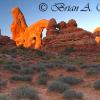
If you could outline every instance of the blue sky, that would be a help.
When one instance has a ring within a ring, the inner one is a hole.
[[[54,18],[58,21],[56,22],[65,21],[67,22],[69,19],[75,19],[77,22],[79,27],[83,28],[89,31],[93,31],[97,26],[100,26],[100,11],[97,11],[96,8],[97,4],[99,4],[100,2],[100,0],[0,0],[0,27],[2,31],[2,34],[5,35],[11,36],[10,28],[11,22],[12,24],[12,20],[11,9],[16,6],[20,8],[24,15],[26,20],[27,24],[30,25],[39,20],[43,18],[50,19],[50,18]],[[82,11],[74,12],[70,12],[66,11],[60,12],[61,11],[52,12],[51,10],[51,6],[55,4],[56,3],[63,3],[67,6],[71,5],[71,6],[75,5],[79,5],[79,10],[84,8],[85,6],[89,1],[91,12],[87,11],[88,12],[80,12]],[[47,11],[43,12],[42,13],[39,9],[39,4],[41,3],[45,3],[49,6],[48,7]],[[100,10],[100,5],[99,8]]]

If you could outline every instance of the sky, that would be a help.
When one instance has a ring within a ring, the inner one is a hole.
[[[26,22],[28,25],[28,26],[41,19],[45,19],[43,18],[50,20],[48,19],[54,18],[58,21],[56,22],[64,21],[66,22],[71,19],[75,19],[77,21],[78,25],[78,27],[80,27],[86,30],[93,32],[93,31],[96,27],[100,26],[100,0],[0,0],[0,26],[3,35],[6,35],[11,37],[10,25],[11,25],[13,18],[12,20],[11,9],[16,6],[20,8],[24,15],[26,20]],[[79,6],[79,8],[77,12],[73,11],[68,11],[65,8],[68,8],[68,6]],[[58,10],[59,7],[61,7],[61,4],[54,6],[52,6],[58,3],[63,3],[65,4],[64,8],[60,8],[61,11]],[[47,6],[43,7],[45,6],[40,7],[41,9],[38,8],[41,3],[45,3]],[[89,4],[89,9],[87,7],[86,9],[88,2]],[[88,11],[79,11],[83,9]],[[52,7],[54,11],[51,10],[51,6]],[[40,10],[45,10],[47,11],[42,11]],[[48,6],[47,10],[46,8]],[[90,11],[88,10],[90,9]]]

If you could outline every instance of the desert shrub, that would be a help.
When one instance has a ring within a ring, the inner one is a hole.
[[[90,65],[82,64],[81,63],[80,68],[83,69],[90,67],[88,66]]]
[[[31,67],[33,71],[34,69],[34,72],[41,72],[46,71],[46,67],[44,62],[38,62],[35,64],[33,64],[28,67]]]
[[[30,49],[31,48],[18,47],[14,46],[16,47],[12,47],[8,49],[9,48],[3,49],[2,53],[12,55],[10,56],[16,57],[16,55],[18,55],[26,57],[32,57],[33,53],[34,50]]]
[[[21,99],[25,100],[23,99],[34,100],[39,100],[39,96],[38,93],[33,87],[29,86],[20,86],[22,87],[18,87],[14,89],[11,91],[11,95],[14,100],[23,100]]]
[[[71,76],[64,77],[62,76],[57,79],[57,80],[61,82],[66,83],[70,85],[74,85],[78,84],[83,81],[81,78],[78,78]]]
[[[35,72],[33,68],[30,66],[24,68],[23,66],[20,72],[20,74],[26,74],[24,75],[28,74],[26,75],[33,74]]]
[[[16,49],[16,47],[12,47],[8,49],[6,48],[2,50],[2,53],[7,54],[15,54],[16,52],[17,47]]]
[[[70,89],[70,86],[69,85],[59,81],[54,81],[48,85],[48,90],[50,91],[54,91],[60,93],[64,92],[66,90]]]
[[[100,58],[97,58],[93,61],[96,62],[100,62]]]
[[[78,71],[77,67],[74,65],[67,65],[63,67],[65,68],[64,69],[67,71]]]
[[[0,88],[6,87],[7,83],[7,80],[1,79],[0,80]]]
[[[55,64],[50,62],[49,61],[46,65],[46,68],[49,69],[54,69],[55,68]]]
[[[47,72],[41,72],[39,76],[38,81],[39,84],[46,85],[48,80],[48,76]]]
[[[100,66],[99,65],[96,65],[86,68],[86,71],[85,71],[87,75],[98,74],[100,74]]]
[[[38,80],[38,83],[42,85],[46,85],[47,83],[47,79],[48,81],[47,77],[42,77],[40,76]]]
[[[35,50],[35,54],[38,56],[45,56],[45,52],[44,52],[40,50]]]
[[[81,67],[79,68],[83,69],[93,67],[91,68],[96,68],[98,66],[99,68],[100,65],[98,64],[83,64],[79,66]]]
[[[4,65],[4,69],[9,70],[16,73],[19,73],[21,69],[21,66],[19,64],[15,64],[14,63],[10,64]]]
[[[98,81],[94,82],[93,87],[95,88],[93,89],[100,90],[100,80],[96,80]]]
[[[83,98],[83,93],[81,92],[77,92],[73,90],[66,90],[63,94],[64,98],[67,100],[82,100]]]
[[[78,58],[73,59],[69,58],[68,57],[67,61],[68,64],[77,65],[75,64],[79,65],[82,65],[84,62],[84,58],[80,57]]]
[[[32,80],[32,76],[26,75],[14,75],[9,79],[12,81],[31,81]]]
[[[75,52],[76,51],[74,47],[66,47],[64,51],[63,50],[62,54],[67,55],[72,52]]]
[[[0,100],[12,100],[10,97],[4,94],[0,93]]]
[[[97,70],[94,68],[87,68],[86,70],[86,74],[89,75],[96,74]]]
[[[0,64],[6,65],[4,64],[9,64],[9,61],[6,61],[5,59],[1,59],[3,60],[0,60]]]
[[[46,64],[46,68],[51,69],[59,68],[63,68],[64,66],[64,62],[61,60],[52,60],[47,63]]]

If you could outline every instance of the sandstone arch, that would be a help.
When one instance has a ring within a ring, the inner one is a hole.
[[[30,26],[26,29],[24,34],[25,38],[25,39],[24,47],[31,47],[29,46],[34,45],[34,48],[37,49],[41,47],[42,41],[42,32],[44,28],[47,28],[48,24],[48,20],[44,19],[38,21],[37,22]],[[28,35],[27,36],[27,34],[28,34]],[[28,37],[28,38],[27,39],[27,37]]]
[[[13,22],[12,22],[11,26],[12,38],[16,43],[17,46],[24,46],[26,48],[32,47],[36,49],[37,49],[41,48],[42,40],[42,32],[44,28],[47,28],[48,24],[48,20],[44,19],[38,21],[28,27],[27,25],[23,14],[18,7],[16,7],[12,9]]]

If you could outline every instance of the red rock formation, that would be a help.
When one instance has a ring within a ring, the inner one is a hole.
[[[12,9],[12,11],[13,21],[11,25],[12,39],[15,41],[24,33],[26,28],[27,28],[27,25],[23,14],[18,7],[16,7]]]
[[[58,33],[58,30],[56,29],[57,27],[57,23],[55,19],[53,18],[51,19],[50,19],[48,24],[47,29],[46,35],[48,36],[49,35],[53,35]]]
[[[66,22],[62,21],[59,23],[58,22],[58,26],[59,30],[65,29],[66,27]]]
[[[44,28],[47,28],[48,24],[48,20],[44,19],[38,21],[37,22],[30,26],[25,30],[24,36],[25,38],[24,47],[28,47],[26,48],[31,47],[32,47],[32,44],[34,48],[37,49],[41,48],[42,42],[42,32]]]
[[[70,19],[66,25],[66,27],[77,27],[77,24],[75,20],[73,19],[71,19],[71,21]]]
[[[18,7],[14,8],[12,10],[13,19],[13,23],[11,25],[12,38],[16,43],[17,46],[23,46],[27,48],[32,47],[36,49],[39,49],[40,48],[42,44],[41,39],[42,41],[42,33],[43,29],[47,27],[48,25],[48,21],[44,19],[43,19],[39,21],[38,21],[32,25],[28,27],[25,21],[24,15],[23,14]]]
[[[15,45],[14,41],[11,40],[8,36],[4,36],[0,35],[0,47],[11,45],[13,45],[11,46]]]
[[[20,10],[19,8],[13,8],[12,12],[13,18],[13,22],[11,26],[12,38],[16,43],[18,47],[19,46],[21,45],[27,48],[32,47],[36,49],[40,49],[41,47],[41,45],[44,48],[41,48],[45,51],[50,51],[60,52],[66,49],[67,48],[73,47],[75,50],[79,50],[88,51],[94,50],[94,48],[97,48],[97,44],[93,35],[93,34],[82,29],[77,27],[77,25],[76,21],[72,19],[67,22],[69,23],[67,23],[63,21],[58,24],[54,18],[49,20],[49,21],[45,19],[40,20],[28,27],[26,24],[24,17],[24,16]],[[42,40],[42,32],[45,27],[47,30],[46,37]],[[42,41],[43,42],[43,46],[42,45]]]
[[[47,52],[48,52],[52,51],[50,52],[59,52],[57,53],[63,52],[67,47],[67,49],[72,48],[73,48],[78,51],[78,50],[81,51],[96,51],[94,50],[98,48],[94,37],[93,34],[80,28],[77,28],[77,24],[75,20],[70,20],[68,23],[62,22],[58,24],[59,32],[59,34],[58,35],[46,36],[43,40],[43,45],[44,43],[43,50]],[[66,24],[66,28],[65,26]]]
[[[100,43],[100,27],[97,27],[94,31],[95,41],[96,39],[97,43]]]

